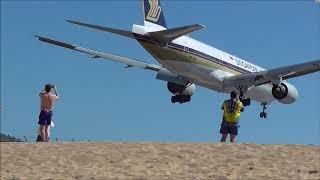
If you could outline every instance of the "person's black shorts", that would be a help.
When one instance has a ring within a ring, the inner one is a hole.
[[[52,111],[41,110],[40,114],[39,115],[39,119],[38,124],[41,125],[51,125],[52,113]]]
[[[220,133],[223,134],[238,135],[238,124],[236,123],[228,123],[224,121],[221,124]]]

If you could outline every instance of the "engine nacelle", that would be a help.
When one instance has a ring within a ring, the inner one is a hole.
[[[298,92],[296,88],[292,85],[286,82],[284,82],[279,85],[279,86],[274,85],[272,89],[272,93],[273,97],[279,101],[280,102],[286,104],[290,104],[296,101],[296,100],[298,96]]]
[[[189,84],[185,86],[179,84],[171,83],[173,82],[168,82],[167,85],[168,90],[173,94],[176,95],[187,95],[192,96],[195,92],[195,85],[190,83]]]

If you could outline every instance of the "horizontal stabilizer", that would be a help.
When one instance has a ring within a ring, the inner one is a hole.
[[[159,31],[151,32],[149,32],[149,35],[154,39],[160,42],[165,43],[171,42],[173,40],[197,30],[204,28],[204,26],[199,24],[195,24],[193,25],[185,26],[176,28]]]
[[[116,29],[106,27],[95,25],[84,23],[79,22],[70,20],[67,20],[67,22],[78,25],[87,27],[103,31],[109,32],[123,36],[129,37],[130,38],[134,38],[135,40],[135,36],[132,33],[131,31],[128,31]]]

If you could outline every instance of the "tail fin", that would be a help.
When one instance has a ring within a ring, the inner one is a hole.
[[[143,4],[144,16],[145,26],[146,24],[146,22],[150,22],[150,23],[159,25],[165,28],[167,28],[167,26],[165,20],[164,15],[160,2],[160,0],[142,0]]]

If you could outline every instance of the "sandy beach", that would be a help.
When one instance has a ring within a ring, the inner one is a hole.
[[[1,143],[1,179],[220,179],[250,179],[254,180],[265,179],[320,179],[320,146],[306,145],[284,145],[226,144],[184,143],[46,143]]]

